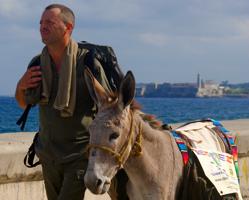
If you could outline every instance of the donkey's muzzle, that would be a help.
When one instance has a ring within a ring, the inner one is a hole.
[[[98,175],[92,171],[87,171],[84,178],[85,185],[92,193],[97,194],[102,194],[106,193],[109,189],[111,182],[110,178],[104,176]]]

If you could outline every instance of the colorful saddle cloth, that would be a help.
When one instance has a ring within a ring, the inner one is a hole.
[[[192,150],[196,154],[214,154],[211,156],[218,156],[220,160],[229,159],[233,160],[234,165],[234,175],[236,172],[235,178],[238,183],[239,179],[238,156],[238,150],[235,144],[235,135],[230,132],[218,121],[211,119],[206,119],[204,120],[200,120],[187,123],[173,130],[172,133],[181,152],[183,159],[184,164],[187,165],[189,158],[189,151]],[[201,163],[201,155],[198,158]],[[203,157],[204,162],[207,157]],[[230,168],[233,167],[230,164]],[[237,174],[237,180],[236,178]]]

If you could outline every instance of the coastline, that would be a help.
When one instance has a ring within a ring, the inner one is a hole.
[[[242,98],[138,98],[136,99],[141,106],[141,110],[146,113],[154,115],[160,120],[165,123],[181,123],[204,118],[208,118],[208,117],[219,120],[232,120],[236,119],[249,118],[249,103],[248,99]],[[0,134],[7,133],[20,132],[20,127],[16,125],[16,122],[22,114],[23,110],[19,108],[15,99],[11,97],[0,97],[0,101],[2,106],[0,110]],[[30,132],[37,131],[39,126],[38,107],[34,107],[30,111],[25,128],[25,132]]]
[[[34,132],[17,132],[15,133],[6,133],[0,134],[0,143],[1,147],[0,154],[0,200],[7,199],[19,199],[23,200],[29,199],[33,199],[39,196],[39,199],[46,200],[45,190],[43,184],[41,170],[40,166],[31,169],[24,166],[23,163],[23,159],[31,143],[34,136]],[[247,177],[249,173],[249,119],[238,119],[236,120],[229,120],[221,121],[224,127],[237,136],[237,140],[236,142],[239,148],[239,163],[241,174],[241,191],[245,199],[249,199],[249,191],[248,186],[249,178]],[[86,194],[85,199],[90,200],[111,200],[107,194],[99,196],[94,195],[87,191]],[[170,124],[175,128],[185,123],[179,123],[175,124]],[[17,197],[16,191],[22,191],[21,197]]]

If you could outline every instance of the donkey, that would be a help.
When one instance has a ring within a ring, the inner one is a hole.
[[[105,90],[93,76],[88,68],[85,72],[85,79],[91,96],[97,105],[98,111],[95,118],[89,128],[90,140],[88,148],[89,154],[89,162],[84,179],[86,187],[95,194],[102,194],[108,191],[110,186],[111,180],[115,175],[119,169],[123,168],[127,174],[129,179],[126,190],[130,200],[176,200],[179,192],[183,174],[183,163],[181,154],[172,135],[168,132],[153,128],[149,123],[142,119],[140,110],[135,109],[133,105],[135,93],[135,79],[131,71],[128,72],[123,79],[118,94],[111,94]]]

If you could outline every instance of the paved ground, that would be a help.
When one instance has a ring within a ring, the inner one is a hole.
[[[84,200],[110,200],[110,198],[107,194],[103,195],[94,195],[88,191],[87,190]]]

